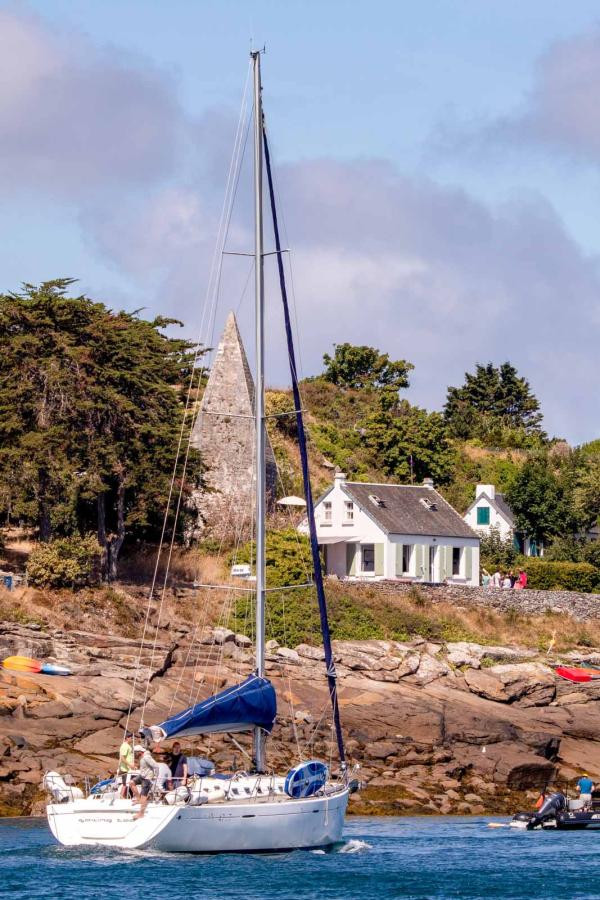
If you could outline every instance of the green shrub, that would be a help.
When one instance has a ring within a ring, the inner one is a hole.
[[[566,590],[587,593],[595,592],[600,586],[598,569],[588,563],[578,563],[566,561],[550,561],[543,558],[528,558],[520,557],[517,564],[517,568],[524,568],[528,576],[528,588],[542,590]]]
[[[281,645],[294,647],[301,643],[320,645],[322,641],[319,612],[315,589],[270,592],[267,596],[265,621],[267,639],[276,639]],[[328,611],[332,637],[341,640],[353,640],[382,639],[387,635],[370,610],[346,595],[328,596]],[[238,598],[229,626],[233,629],[250,635],[254,635],[254,597],[250,596]]]
[[[582,541],[573,536],[555,537],[550,546],[545,549],[544,560],[549,561],[560,561],[579,562],[584,561]],[[591,562],[591,560],[584,560]]]
[[[584,545],[582,551],[582,557],[584,561],[592,565],[599,570],[599,578],[600,576],[600,541],[594,540]]]
[[[347,592],[342,586],[329,584],[326,586],[329,620],[332,637],[339,640],[367,640],[372,639],[407,640],[417,635],[433,640],[446,641],[475,640],[476,636],[467,629],[458,618],[451,615],[436,616],[435,611],[415,610],[403,605],[389,604],[380,597],[369,597],[366,592]],[[269,592],[267,596],[265,620],[267,639],[275,638],[281,645],[294,647],[301,643],[322,644],[318,606],[314,588],[301,590]],[[234,631],[254,635],[254,596],[247,595],[238,599],[229,625]]]
[[[30,584],[43,587],[74,587],[93,583],[99,580],[99,567],[102,551],[93,534],[84,537],[76,536],[56,540],[50,543],[39,543],[32,552],[27,563],[27,577]]]
[[[309,581],[313,570],[310,547],[308,538],[300,534],[294,529],[286,529],[279,531],[272,531],[268,533],[266,540],[266,578],[268,587],[282,587],[302,584]],[[236,552],[231,555],[230,564],[239,563],[254,564],[255,544],[247,543]]]
[[[503,571],[514,567],[515,561],[518,555],[512,539],[503,539],[498,528],[494,526],[489,529],[489,534],[483,534],[480,543],[480,557],[482,569],[486,569],[490,574],[498,568]]]

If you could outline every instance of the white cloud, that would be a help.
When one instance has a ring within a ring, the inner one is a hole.
[[[518,108],[502,116],[482,117],[478,121],[468,124],[458,122],[452,116],[439,126],[431,141],[431,147],[436,157],[447,153],[450,148],[461,153],[469,152],[474,159],[497,163],[506,159],[507,148],[517,151],[534,148],[546,153],[560,154],[570,160],[596,165],[600,162],[600,119],[597,113],[597,98],[600,91],[600,26],[595,26],[592,30],[571,38],[555,42],[535,63],[531,84]]]
[[[598,435],[600,399],[594,388],[600,283],[598,260],[583,255],[548,202],[530,194],[494,209],[459,188],[444,187],[426,178],[405,176],[389,161],[316,159],[288,163],[277,172],[294,259],[294,279],[302,337],[302,354],[305,374],[320,370],[322,354],[341,341],[370,344],[415,364],[411,397],[420,404],[440,408],[448,385],[459,383],[476,362],[512,360],[542,400],[548,429],[578,441]],[[180,109],[172,80],[143,61],[98,48],[81,36],[56,34],[36,19],[0,11],[0,139],[5,187],[28,185],[73,206],[84,237],[102,262],[122,273],[139,293],[139,305],[186,320],[192,334],[199,323],[235,125],[227,111],[213,111],[192,122]],[[589,39],[582,71],[569,69],[576,43],[552,50],[543,64],[520,127],[541,136],[540,111],[551,107],[559,113],[545,118],[548,134],[561,141],[560,99],[566,115],[579,90],[597,76],[596,39]],[[221,315],[239,304],[248,272],[248,260],[227,259],[221,293]],[[243,177],[228,248],[251,250],[250,189]],[[583,103],[569,112],[573,123],[582,114],[577,145],[595,154],[596,123],[587,123]],[[281,383],[286,375],[282,336],[271,334],[268,349],[277,355],[273,377]],[[274,282],[271,257],[269,286]]]
[[[144,61],[129,57],[112,48],[100,50],[81,34],[59,34],[33,15],[4,9],[0,13],[0,146],[3,154],[0,175],[4,189],[45,189],[48,193],[73,199],[99,188],[122,185],[139,185],[171,173],[185,121],[177,102],[174,87],[167,76]]]

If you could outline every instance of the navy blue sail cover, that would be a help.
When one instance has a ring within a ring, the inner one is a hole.
[[[213,696],[192,706],[169,718],[156,727],[161,730],[163,738],[207,733],[248,731],[258,726],[270,733],[274,724],[277,708],[275,691],[270,681],[254,674],[241,683],[228,688]]]

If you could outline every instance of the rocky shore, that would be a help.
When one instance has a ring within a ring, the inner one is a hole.
[[[340,689],[340,702],[350,761],[359,764],[358,776],[366,788],[352,799],[351,811],[377,813],[475,814],[509,812],[532,802],[539,788],[551,781],[572,781],[583,768],[600,778],[600,734],[598,727],[600,683],[576,687],[555,677],[549,661],[533,650],[466,643],[431,643],[417,637],[408,642],[378,640],[334,642]],[[35,814],[43,811],[42,774],[50,768],[68,774],[77,782],[111,775],[138,672],[131,722],[137,728],[141,701],[148,687],[147,725],[243,677],[253,669],[248,637],[220,628],[207,628],[191,642],[192,631],[184,626],[143,645],[122,636],[81,631],[47,631],[41,626],[0,622],[0,658],[17,653],[50,659],[73,668],[69,678],[0,671],[0,812],[4,814]],[[269,642],[267,670],[278,692],[279,717],[270,744],[270,763],[279,769],[289,767],[300,749],[306,756],[331,757],[331,725],[321,649],[304,644],[291,649]],[[226,769],[246,767],[247,738],[234,743],[226,736],[196,743],[194,748]],[[569,652],[562,659],[600,663],[600,652]]]

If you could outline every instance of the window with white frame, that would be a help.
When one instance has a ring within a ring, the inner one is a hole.
[[[402,570],[403,574],[410,574],[410,569],[411,564],[413,549],[413,545],[408,545],[404,544],[402,550]]]
[[[361,571],[364,573],[374,573],[375,569],[375,555],[374,544],[363,544],[361,547]]]
[[[352,501],[345,501],[345,522],[354,522],[354,505]]]
[[[452,547],[452,576],[460,576],[461,547]]]
[[[331,501],[323,501],[324,519],[324,523],[331,523],[332,519],[332,505]]]

